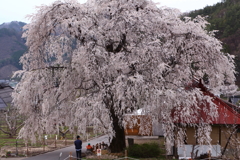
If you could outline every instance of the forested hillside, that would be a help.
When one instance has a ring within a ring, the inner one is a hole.
[[[202,9],[190,12],[188,16],[192,17],[196,17],[197,15],[208,16],[207,19],[210,23],[208,30],[219,30],[216,35],[216,37],[220,39],[224,44],[224,51],[236,56],[236,68],[239,73],[240,73],[240,0],[222,0],[221,2],[216,4],[212,6],[208,6]],[[240,74],[237,74],[237,83],[239,87],[240,85]]]
[[[22,67],[19,63],[19,58],[26,52],[27,48],[25,45],[25,40],[21,38],[22,34],[22,27],[26,24],[21,22],[14,21],[9,23],[4,23],[0,25],[0,79],[9,79],[11,76],[13,71],[15,71],[21,69]]]

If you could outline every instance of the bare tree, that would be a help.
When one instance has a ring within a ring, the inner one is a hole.
[[[20,129],[24,124],[24,120],[22,116],[18,113],[17,109],[12,106],[9,105],[4,111],[3,114],[3,116],[1,116],[2,121],[4,122],[0,127],[0,131],[1,131],[6,134],[11,138],[17,135],[17,134]]]

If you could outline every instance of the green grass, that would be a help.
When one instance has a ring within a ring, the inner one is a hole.
[[[8,135],[4,134],[0,134],[0,143],[5,142],[11,142],[9,143],[14,142],[16,142],[16,137],[11,138],[10,139]]]
[[[16,142],[17,140],[18,144],[19,147],[24,146],[26,145],[24,140],[20,139],[15,139],[18,137],[16,136],[12,137],[14,138],[8,138],[10,137],[6,134],[0,131],[0,148],[4,146],[12,146],[10,147],[16,146]],[[72,141],[70,140],[74,141],[76,137],[75,138],[74,134],[68,133],[66,135],[67,145],[72,144],[69,140]],[[36,147],[42,147],[43,145],[43,137],[41,140],[37,140],[37,143],[35,144],[31,144],[30,140],[28,143],[29,146]],[[50,134],[52,135],[48,135],[47,143],[50,144],[54,143],[54,142],[56,138],[56,134]],[[99,134],[101,133],[96,134],[92,132],[94,130],[90,127],[88,128],[88,132],[89,134],[88,139],[95,137],[102,134]],[[60,135],[58,135],[57,145],[59,143],[63,144],[65,143],[65,139],[63,137],[62,140]],[[6,129],[7,128],[3,126],[3,122],[1,120],[0,123],[2,128]],[[86,136],[79,135],[84,139],[81,140],[86,140]]]

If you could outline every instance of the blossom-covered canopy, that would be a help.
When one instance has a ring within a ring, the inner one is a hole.
[[[203,18],[199,16],[192,20],[187,17],[180,19],[178,10],[167,8],[158,8],[152,1],[144,0],[89,0],[85,5],[73,0],[65,1],[57,1],[49,6],[42,5],[36,14],[31,16],[31,23],[26,25],[24,36],[27,40],[28,52],[20,59],[23,66],[23,74],[21,82],[16,86],[13,103],[19,108],[21,113],[29,116],[20,133],[20,137],[35,139],[36,135],[57,132],[60,126],[68,126],[70,130],[85,133],[87,125],[93,125],[96,129],[108,134],[113,137],[117,137],[121,127],[125,125],[124,115],[140,108],[147,114],[151,115],[153,119],[163,122],[167,141],[170,146],[173,142],[174,119],[171,118],[171,112],[173,108],[181,107],[181,117],[185,118],[187,123],[192,123],[188,116],[198,112],[197,99],[209,103],[211,107],[204,110],[209,119],[217,117],[217,109],[210,97],[206,96],[197,88],[185,89],[195,79],[204,79],[211,91],[215,93],[223,92],[227,89],[232,89],[235,80],[233,58],[228,54],[222,52],[222,46],[220,41],[213,37],[213,33],[205,30],[207,23]],[[204,127],[208,122],[198,124]],[[183,137],[179,131],[179,140]],[[227,85],[226,89],[222,87]]]

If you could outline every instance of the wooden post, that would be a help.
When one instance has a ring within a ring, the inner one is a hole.
[[[128,158],[127,154],[127,150],[125,150],[125,160],[128,160],[127,156]]]
[[[211,151],[209,150],[208,154],[209,152],[209,160],[211,160]]]
[[[16,156],[18,156],[18,141],[16,139]],[[1,147],[0,150],[1,152]]]
[[[27,154],[26,152],[27,156],[27,158],[29,154],[28,151],[29,153],[28,148],[28,143],[26,144],[27,148]]]
[[[219,129],[219,144],[221,147],[221,140],[222,142],[221,138],[221,135],[222,129],[220,124]]]
[[[55,148],[57,148],[57,142],[58,136],[56,134],[55,143]]]
[[[45,137],[43,137],[43,152],[45,152]]]
[[[69,153],[70,160],[72,160],[72,152]]]

